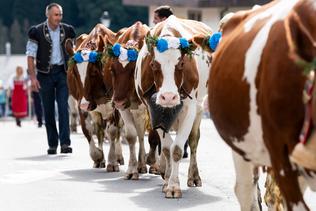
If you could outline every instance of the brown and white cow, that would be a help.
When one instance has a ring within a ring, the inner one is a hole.
[[[123,159],[119,140],[118,131],[120,126],[119,119],[119,115],[117,115],[111,105],[111,80],[109,83],[105,83],[102,70],[103,64],[101,60],[102,53],[106,44],[115,42],[118,35],[102,25],[103,24],[97,24],[89,35],[80,36],[75,50],[72,49],[71,46],[66,44],[66,48],[69,54],[73,56],[72,61],[68,68],[68,74],[67,72],[69,90],[71,94],[79,103],[79,110],[82,129],[89,143],[90,151],[90,155],[94,162],[94,167],[105,167],[105,163],[103,149],[104,134],[105,124],[103,120],[106,120],[108,136],[110,139],[110,148],[108,156],[108,160],[107,171],[119,171],[118,166],[118,162],[123,163]],[[89,62],[90,55],[92,51],[97,55],[98,59],[92,63]],[[93,138],[93,134],[97,134],[99,147],[96,147]],[[77,61],[80,56],[82,61]]]
[[[208,93],[209,99],[209,109],[215,125],[219,133],[226,143],[231,146],[234,151],[233,155],[236,171],[236,180],[235,191],[242,210],[259,210],[253,170],[255,166],[271,166],[286,202],[287,210],[308,210],[301,193],[298,181],[298,174],[303,175],[311,188],[316,191],[316,176],[315,172],[308,171],[290,162],[289,156],[298,141],[304,118],[304,105],[302,99],[302,95],[306,78],[303,74],[303,69],[296,64],[293,55],[309,62],[316,56],[316,0],[290,1],[275,1],[260,8],[236,13],[224,26],[222,39],[214,55],[210,72]]]
[[[143,45],[143,40],[149,29],[147,25],[145,25],[138,21],[127,29],[119,38],[116,43],[118,46],[121,54],[116,57],[111,57],[108,61],[111,65],[111,70],[113,90],[113,96],[112,98],[114,106],[118,109],[124,122],[125,132],[125,137],[128,142],[130,151],[130,159],[128,168],[126,174],[126,179],[138,179],[138,173],[146,173],[147,171],[145,159],[145,152],[144,141],[145,127],[146,107],[142,104],[137,95],[134,86],[134,73],[136,61],[136,54],[132,59],[127,56],[129,50],[132,50],[135,54]],[[135,146],[138,137],[139,149],[138,162],[136,157]]]
[[[190,139],[189,144],[191,149],[190,164],[188,175],[188,186],[201,186],[201,180],[199,176],[196,159],[196,151],[199,138],[199,128],[202,112],[202,100],[206,93],[207,79],[210,63],[207,54],[200,48],[194,49],[192,57],[179,49],[181,43],[179,38],[184,38],[188,41],[197,33],[207,34],[211,33],[211,29],[203,23],[190,20],[180,19],[172,15],[163,22],[156,25],[150,32],[147,38],[152,40],[153,38],[164,39],[168,44],[168,49],[163,52],[159,52],[156,45],[149,46],[151,42],[146,42],[140,51],[136,65],[135,76],[135,87],[140,98],[146,103],[150,110],[154,107],[161,108],[161,111],[168,109],[172,109],[182,104],[184,105],[173,123],[173,128],[178,132],[174,141],[167,130],[159,128],[157,129],[161,142],[163,155],[161,160],[166,159],[165,170],[162,165],[160,170],[165,173],[165,182],[163,188],[166,198],[178,198],[182,196],[179,179],[179,163],[182,157],[184,144],[190,135]],[[153,106],[149,103],[151,96],[150,92],[154,92],[157,97]],[[153,123],[153,113],[151,113],[151,118]]]

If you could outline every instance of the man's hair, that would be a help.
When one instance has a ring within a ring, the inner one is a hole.
[[[56,3],[49,3],[51,4],[47,5],[46,9],[45,14],[48,15],[48,13],[52,7],[58,7],[62,12],[62,8],[61,5],[60,5]]]
[[[165,18],[163,17],[167,18],[171,15],[173,15],[173,11],[171,7],[167,5],[162,5],[164,6],[161,6],[155,9],[154,12],[158,14],[157,15],[161,18]]]

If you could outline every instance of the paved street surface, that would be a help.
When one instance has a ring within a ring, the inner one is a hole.
[[[202,125],[200,144],[198,150],[198,164],[203,184],[202,188],[187,188],[186,183],[189,160],[185,158],[180,165],[180,180],[183,191],[183,198],[178,200],[165,199],[162,191],[162,180],[159,176],[147,174],[141,175],[138,181],[123,180],[123,175],[127,167],[128,157],[128,146],[124,144],[123,149],[125,165],[120,167],[120,173],[108,173],[103,169],[93,169],[91,160],[88,154],[88,145],[82,133],[71,134],[73,154],[67,155],[58,154],[51,156],[46,155],[47,146],[45,128],[37,128],[33,121],[24,121],[21,128],[16,127],[14,121],[0,121],[0,128],[0,211],[56,211],[63,210],[67,211],[90,210],[96,211],[113,210],[198,210],[231,211],[240,209],[233,191],[234,181],[234,169],[230,150],[220,138],[210,120],[204,118]],[[316,194],[308,190],[304,195],[312,210],[316,210]],[[109,145],[105,142],[105,152],[108,153]],[[263,193],[264,177],[260,182]]]

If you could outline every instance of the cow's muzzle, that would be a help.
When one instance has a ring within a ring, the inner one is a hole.
[[[151,123],[153,129],[157,129],[159,128],[163,130],[164,132],[168,132],[170,129],[173,123],[177,117],[183,106],[183,101],[178,100],[180,101],[179,102],[176,106],[170,107],[163,107],[159,105],[156,103],[157,97],[157,93],[155,93],[148,99],[149,111],[150,111]]]

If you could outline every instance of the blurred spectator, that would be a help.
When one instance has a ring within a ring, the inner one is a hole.
[[[6,108],[5,110],[6,104],[6,90],[4,88],[2,80],[0,80],[0,117],[4,117],[5,116]]]
[[[16,69],[16,73],[9,81],[9,92],[11,96],[11,101],[12,113],[15,118],[16,118],[16,122],[17,126],[21,127],[21,118],[26,117],[27,115],[27,80],[25,76],[23,74],[23,69],[21,66],[17,66]]]
[[[163,6],[158,7],[154,10],[154,14],[153,23],[156,24],[163,21],[169,17],[171,15],[173,15],[173,11],[171,7],[167,5],[163,5]]]

